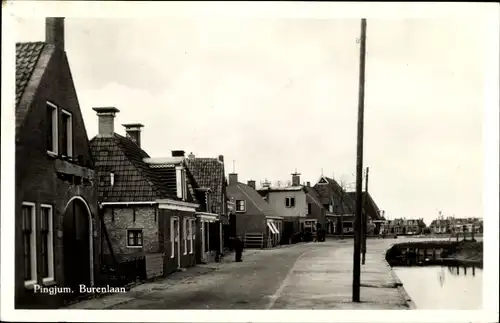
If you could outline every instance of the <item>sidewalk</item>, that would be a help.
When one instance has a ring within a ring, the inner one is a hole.
[[[127,302],[148,293],[169,288],[177,285],[192,284],[196,278],[219,269],[229,263],[234,262],[234,254],[225,255],[223,262],[219,263],[200,264],[196,266],[183,269],[181,271],[175,272],[164,278],[158,278],[148,282],[138,284],[130,288],[126,293],[120,294],[112,294],[81,301],[62,308],[60,309],[104,309],[112,307],[119,304]],[[250,249],[243,252],[243,258],[250,257],[266,250],[264,249]]]
[[[280,288],[273,297],[273,299],[268,308],[277,309],[338,309],[343,310],[360,309],[383,310],[395,309],[399,310],[412,309],[413,305],[394,273],[385,260],[385,251],[390,244],[374,240],[368,246],[365,265],[361,265],[361,285],[360,292],[361,303],[352,303],[352,291],[353,275],[352,271],[353,251],[351,244],[340,244],[336,242],[327,243],[332,247],[318,248],[303,255],[295,264]]]

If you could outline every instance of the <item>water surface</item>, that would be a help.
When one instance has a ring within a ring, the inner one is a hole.
[[[403,284],[404,288],[416,305],[417,309],[430,310],[478,310],[482,309],[482,269],[471,267],[452,267],[430,266],[422,267],[394,267],[393,269]]]

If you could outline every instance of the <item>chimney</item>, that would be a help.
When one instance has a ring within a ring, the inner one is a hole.
[[[184,157],[185,155],[185,151],[181,150],[173,150],[172,153],[172,157]]]
[[[188,156],[189,159],[194,159],[195,157],[195,155],[191,152]]]
[[[224,163],[224,156],[223,155],[219,155],[218,158],[218,160],[222,163]]]
[[[261,182],[262,187],[266,189],[270,188],[271,184],[266,178],[264,182]]]
[[[130,139],[140,148],[141,146],[141,132],[144,125],[143,125],[139,123],[132,123],[130,124],[125,124],[121,125],[124,126],[126,130],[126,137]]]
[[[311,187],[311,185],[310,181],[307,181],[306,183],[307,187]]]
[[[229,186],[236,185],[238,182],[238,174],[236,173],[230,173],[229,176]]]
[[[114,120],[116,113],[121,112],[117,108],[113,107],[96,107],[92,109],[97,112],[98,120],[98,136],[103,137],[112,137],[114,134]]]
[[[300,186],[300,176],[301,174],[296,171],[294,172],[296,173],[292,173],[292,186]]]
[[[248,180],[247,183],[247,185],[255,190],[256,188],[256,181],[254,180]]]
[[[46,31],[46,35],[45,39],[46,43],[54,45],[64,51],[64,17],[47,17],[45,23]]]

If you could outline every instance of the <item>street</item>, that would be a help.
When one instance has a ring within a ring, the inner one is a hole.
[[[334,240],[321,243],[310,243],[281,248],[264,250],[248,250],[243,262],[238,263],[226,258],[226,263],[216,264],[218,268],[214,270],[206,270],[203,274],[189,275],[182,279],[176,279],[176,274],[156,282],[143,284],[133,289],[125,295],[113,295],[76,304],[69,308],[143,309],[357,309],[407,309],[404,297],[395,286],[395,282],[390,269],[383,260],[383,253],[393,241],[389,239],[379,239],[369,240],[366,265],[362,267],[361,303],[351,303],[352,279],[352,260],[353,240]],[[203,271],[204,265],[192,270]]]

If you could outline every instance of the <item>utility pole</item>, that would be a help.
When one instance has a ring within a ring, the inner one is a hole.
[[[365,187],[365,191],[363,201],[363,208],[365,211],[363,214],[363,230],[362,251],[362,263],[364,266],[365,262],[366,250],[367,232],[367,229],[368,215],[366,212],[366,206],[368,199],[368,185],[369,171],[369,167],[366,167]]]
[[[365,64],[366,48],[366,20],[364,17],[361,21],[360,50],[359,88],[358,106],[357,155],[356,180],[356,203],[355,234],[353,260],[353,275],[352,298],[353,302],[360,302],[360,274],[361,268],[360,259],[362,219],[362,189],[363,157],[364,103]]]

